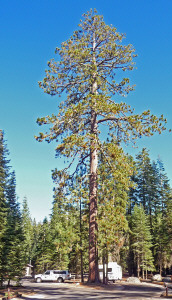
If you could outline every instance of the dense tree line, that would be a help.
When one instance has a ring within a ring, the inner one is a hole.
[[[97,221],[99,225],[97,251],[99,263],[108,263],[108,261],[116,261],[122,265],[124,271],[146,278],[149,272],[167,273],[171,272],[172,246],[172,191],[161,160],[151,161],[148,150],[144,149],[134,158],[125,154],[120,146],[116,146],[116,155],[111,161],[115,166],[113,173],[110,166],[106,164],[104,156],[100,156],[99,161],[98,186],[98,200],[99,204]],[[89,245],[88,235],[89,223],[88,178],[85,168],[79,169],[72,181],[65,172],[59,181],[53,174],[54,186],[54,196],[51,215],[49,219],[45,218],[42,222],[37,223],[31,218],[26,197],[23,199],[22,208],[20,209],[15,189],[16,188],[15,173],[9,165],[8,152],[3,133],[1,130],[0,141],[0,227],[0,275],[1,283],[5,280],[18,279],[25,274],[26,264],[32,264],[35,272],[42,272],[48,269],[68,269],[72,272],[80,274],[83,281],[83,273],[88,272],[88,265],[89,257],[88,253]]]
[[[146,278],[148,273],[153,272],[163,273],[170,272],[171,268],[172,248],[172,191],[161,160],[151,162],[148,151],[144,149],[134,158],[124,154],[123,150],[118,146],[117,156],[110,162],[116,164],[114,173],[111,172],[111,168],[105,164],[104,158],[100,156],[99,163],[98,200],[99,204],[97,221],[98,220],[99,229],[97,238],[98,242],[97,251],[99,263],[108,263],[108,261],[116,261],[122,265],[124,271]],[[88,177],[85,169],[80,169],[76,174],[75,178],[72,182],[66,173],[64,174],[58,182],[56,176],[53,177],[55,185],[52,212],[49,220],[44,219],[43,223],[37,224],[37,245],[35,245],[35,252],[32,262],[35,267],[35,272],[43,271],[49,268],[69,268],[71,272],[79,274],[88,273],[88,262],[89,258],[88,254],[89,244],[88,239],[89,217],[88,184]]]
[[[162,161],[158,158],[156,162],[150,160],[149,153],[146,149],[143,149],[136,157],[135,163],[136,167],[136,171],[133,175],[133,179],[136,185],[135,189],[130,190],[127,216],[131,227],[132,233],[130,237],[130,243],[131,243],[133,259],[132,268],[137,268],[137,273],[150,271],[157,270],[160,274],[164,270],[166,271],[171,268],[172,235],[171,229],[172,213],[171,215],[172,201],[172,192],[169,181],[164,169]],[[143,247],[143,241],[146,248]],[[147,256],[145,258],[144,252]]]

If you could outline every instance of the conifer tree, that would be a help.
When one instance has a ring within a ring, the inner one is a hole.
[[[88,196],[88,177],[83,168],[77,171],[72,181],[70,189],[70,194],[71,204],[73,208],[72,210],[73,218],[73,229],[75,233],[75,237],[73,243],[72,250],[70,254],[70,267],[71,271],[77,273],[75,274],[81,273],[81,282],[85,281],[84,280],[84,271],[88,273],[88,239],[87,239],[89,224]]]
[[[170,189],[166,203],[166,212],[165,216],[166,230],[166,234],[168,241],[166,249],[167,255],[166,254],[167,260],[167,262],[165,267],[170,269],[172,266],[171,258],[172,254],[172,190]]]
[[[56,156],[65,156],[69,161],[69,168],[74,161],[77,168],[82,162],[89,163],[90,182],[89,187],[89,206],[90,210],[89,229],[89,281],[94,282],[98,280],[97,241],[97,172],[98,152],[103,150],[103,145],[101,139],[102,124],[104,124],[110,141],[114,143],[121,142],[135,141],[136,138],[143,136],[150,136],[157,132],[161,133],[165,129],[164,124],[166,121],[162,115],[159,119],[155,115],[151,115],[149,110],[139,115],[134,113],[130,106],[123,102],[119,103],[118,95],[124,96],[134,89],[129,83],[129,78],[122,74],[134,68],[133,58],[135,57],[133,45],[124,45],[123,41],[124,35],[117,32],[116,28],[106,25],[102,16],[98,15],[96,11],[91,10],[83,15],[83,19],[79,25],[79,30],[75,32],[67,41],[62,43],[60,48],[56,48],[56,52],[58,56],[58,61],[52,60],[47,63],[49,68],[46,72],[46,76],[42,82],[40,82],[40,87],[47,93],[51,95],[63,95],[67,98],[59,105],[59,110],[56,115],[39,118],[37,121],[39,125],[48,124],[49,132],[41,133],[37,138],[38,142],[44,140],[50,142],[55,139],[58,143],[56,150]]]
[[[36,252],[36,261],[35,263],[37,272],[41,272],[46,271],[46,270],[51,268],[53,262],[52,261],[53,250],[52,247],[52,239],[50,229],[50,223],[46,217],[45,217],[43,221],[43,223],[40,223],[36,226],[38,226],[38,238]]]
[[[7,221],[7,214],[6,195],[6,189],[8,176],[9,168],[8,166],[9,160],[7,160],[8,151],[4,140],[4,134],[2,130],[0,130],[0,279],[1,285],[2,285],[4,274],[4,263],[3,254],[5,242],[6,227]]]
[[[39,221],[38,225],[35,219],[33,219],[32,228],[33,233],[32,250],[32,255],[31,253],[32,260],[32,264],[34,268],[33,269],[33,273],[38,270],[36,264],[38,261],[39,263],[40,251],[40,233],[42,225]]]
[[[143,150],[136,156],[136,166],[137,172],[135,173],[134,180],[136,184],[135,189],[131,190],[129,194],[130,196],[130,213],[132,212],[134,203],[140,203],[144,206],[146,215],[148,216],[148,220],[150,225],[150,229],[152,237],[152,250],[154,258],[154,262],[157,272],[162,273],[162,270],[167,268],[171,266],[170,260],[171,254],[171,235],[168,236],[167,232],[170,232],[170,227],[168,223],[170,224],[171,216],[169,207],[171,207],[171,190],[167,176],[164,169],[163,164],[159,157],[157,161],[150,162],[149,152],[145,149],[141,149]],[[130,262],[132,259],[132,250],[130,253]],[[130,216],[128,214],[128,220],[130,220]]]
[[[137,155],[136,156],[136,165],[137,173],[135,179],[136,177],[136,190],[135,188],[136,202],[138,204],[142,204],[144,208],[145,212],[149,217],[149,221],[150,225],[151,233],[153,233],[153,226],[154,218],[156,214],[159,210],[160,203],[159,186],[159,174],[158,170],[157,165],[155,162],[151,162],[149,154],[149,151],[145,148],[143,148],[141,152]]]
[[[8,277],[8,284],[12,278],[14,281],[17,277],[18,281],[23,274],[25,263],[25,257],[23,244],[24,240],[24,236],[22,226],[21,214],[19,204],[17,201],[16,190],[15,192],[16,186],[15,172],[13,171],[10,175],[6,192],[7,204],[7,219],[6,232],[4,242],[5,240],[5,245],[3,253],[4,263],[4,268],[6,276],[6,280]]]
[[[22,207],[22,225],[24,237],[24,243],[23,241],[25,255],[25,259],[26,263],[30,264],[32,259],[33,253],[33,223],[31,218],[29,209],[27,199],[28,198],[24,197]]]
[[[162,275],[163,268],[167,268],[167,266],[171,266],[171,240],[172,242],[170,231],[171,233],[171,214],[170,210],[172,198],[172,191],[169,184],[169,180],[166,174],[165,175],[165,170],[162,161],[158,157],[157,164],[157,183],[158,197],[158,201],[156,204],[156,208],[154,216],[153,229],[153,237],[154,245],[153,249],[155,260],[155,264],[158,271]]]
[[[131,180],[133,184],[133,185],[130,189],[128,194],[129,198],[127,208],[127,214],[128,216],[131,215],[132,212],[134,208],[135,204],[138,204],[138,194],[137,196],[138,192],[137,190],[138,184],[138,180],[136,167],[136,163],[133,159],[133,172],[131,176]]]
[[[99,240],[99,257],[101,253],[106,256],[105,259],[102,256],[102,261],[108,261],[108,256],[114,261],[120,261],[120,250],[124,244],[125,238],[126,233],[128,229],[128,224],[126,218],[126,209],[128,198],[128,192],[130,187],[132,186],[131,177],[133,166],[131,158],[127,157],[119,146],[115,145],[116,149],[116,156],[111,158],[111,164],[114,164],[114,173],[111,169],[105,162],[105,158],[102,156],[99,160],[99,168],[98,201],[99,204],[98,209],[98,224],[99,230],[98,234]],[[107,151],[108,152],[109,145],[108,144]]]
[[[164,166],[162,161],[159,157],[157,161],[158,177],[158,182],[157,187],[158,185],[159,203],[159,211],[161,211],[163,213],[166,208],[166,204],[168,197],[170,191],[169,180],[165,172]]]
[[[61,177],[60,181],[56,186],[54,190],[54,195],[53,208],[52,212],[50,225],[53,238],[54,248],[55,246],[54,256],[53,260],[56,267],[61,268],[68,268],[69,262],[69,257],[75,244],[76,248],[74,249],[76,250],[75,255],[77,252],[77,248],[79,251],[79,234],[78,229],[79,223],[78,208],[76,199],[73,198],[71,183],[66,177]],[[77,272],[77,266],[75,270]]]
[[[72,224],[70,224],[70,217],[72,217],[58,207],[58,201],[56,198],[56,203],[54,203],[53,208],[53,214],[52,212],[50,227],[51,233],[53,240],[53,248],[54,250],[52,256],[52,260],[54,268],[61,269],[68,269],[69,259],[69,254],[71,250],[73,238],[73,233],[71,229],[72,228]]]
[[[141,152],[136,157],[137,163],[137,167],[138,175],[137,173],[138,182],[137,180],[138,185],[137,187],[138,203],[140,203],[144,206],[143,207],[147,214],[151,215],[151,187],[151,180],[152,180],[151,176],[153,175],[152,172],[151,160],[150,160],[148,151],[144,148],[143,148]]]
[[[161,274],[162,274],[162,270],[165,264],[167,254],[166,249],[167,251],[168,240],[166,228],[166,223],[162,213],[158,212],[160,213],[157,213],[154,220],[153,229],[153,241],[154,243],[153,248],[155,260],[155,264],[157,271]]]
[[[139,206],[135,205],[134,210],[132,214],[131,224],[132,236],[132,241],[131,245],[133,250],[134,255],[135,263],[137,267],[137,275],[139,278],[141,270],[142,272],[142,276],[144,279],[145,273],[145,272],[149,271],[153,271],[154,270],[154,266],[152,253],[151,249],[152,245],[151,241],[152,239],[150,232],[150,229],[147,218],[142,205]]]

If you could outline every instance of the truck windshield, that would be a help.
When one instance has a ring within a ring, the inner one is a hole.
[[[47,271],[43,274],[48,275],[50,274],[50,271]]]

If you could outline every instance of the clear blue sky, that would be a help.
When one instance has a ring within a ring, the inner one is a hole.
[[[16,173],[17,187],[17,193],[21,203],[25,195],[27,198],[32,217],[41,220],[50,214],[52,205],[53,185],[51,178],[51,169],[62,167],[63,161],[55,159],[54,145],[43,143],[39,143],[34,140],[34,135],[38,134],[40,129],[36,123],[37,118],[57,111],[58,100],[47,95],[38,87],[37,82],[43,79],[48,59],[55,57],[54,50],[63,41],[67,40],[77,27],[83,13],[92,8],[96,8],[99,14],[104,15],[104,19],[107,24],[113,24],[119,32],[126,33],[126,43],[133,44],[138,55],[136,60],[137,68],[131,75],[132,82],[136,84],[136,89],[128,97],[126,101],[135,108],[138,113],[150,108],[153,113],[158,115],[163,114],[168,118],[168,127],[172,128],[171,112],[172,108],[172,0],[106,0],[71,0],[0,0],[0,129],[4,129],[10,156],[11,164]],[[150,150],[151,159],[156,159],[159,155],[163,161],[167,175],[172,183],[172,162],[171,158],[172,148],[172,135],[168,133],[150,138],[145,138],[139,141],[137,153],[143,146]]]

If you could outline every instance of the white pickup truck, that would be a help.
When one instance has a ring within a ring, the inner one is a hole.
[[[66,270],[48,270],[42,274],[35,275],[34,278],[37,283],[39,283],[43,281],[56,281],[60,283],[65,281],[66,280],[70,280],[71,278],[71,274]]]

